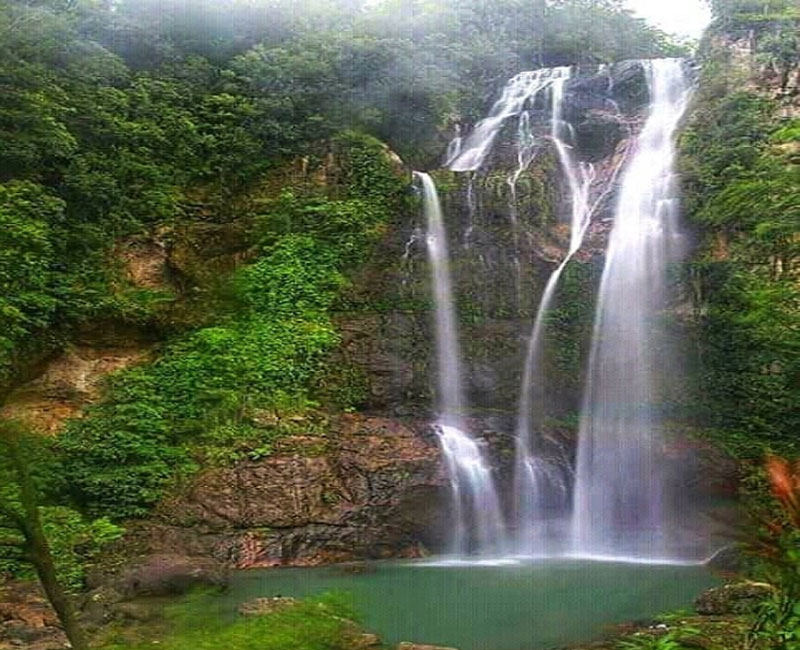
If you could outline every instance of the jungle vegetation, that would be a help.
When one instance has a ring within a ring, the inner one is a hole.
[[[82,588],[86,570],[101,545],[122,535],[123,520],[146,515],[171,486],[200,467],[266,456],[300,413],[313,428],[321,401],[340,411],[359,405],[359,385],[344,385],[334,398],[320,388],[329,375],[328,356],[339,340],[331,315],[353,271],[370,258],[389,226],[412,210],[412,199],[386,145],[410,165],[434,166],[446,145],[451,124],[479,120],[500,84],[522,68],[687,54],[687,46],[634,17],[616,0],[454,0],[450,2],[325,0],[4,0],[0,2],[0,398],[29,375],[38,362],[61,349],[88,323],[122,323],[150,331],[158,342],[153,360],[110,377],[101,400],[54,439],[33,435],[18,423],[3,422],[0,431],[0,573],[39,579],[54,586],[55,602]],[[685,272],[698,309],[693,328],[698,403],[691,405],[700,428],[739,457],[760,461],[767,451],[797,456],[800,306],[797,278],[800,190],[797,119],[782,119],[780,100],[744,86],[707,42],[695,113],[682,142],[687,217],[696,229],[699,249]],[[177,228],[196,222],[214,225],[244,223],[248,257],[237,269],[211,282],[192,282],[193,300],[184,311],[172,309],[178,298],[169,291],[131,286],[113,260],[116,243],[158,227]],[[797,8],[792,0],[712,0],[716,34],[758,33],[758,59],[785,90],[798,66]],[[316,630],[302,650],[324,648],[328,632],[343,644],[337,611],[305,608],[276,621],[290,648],[295,615]],[[337,178],[326,187],[292,175],[298,159]],[[226,639],[263,634],[257,621],[219,632]],[[776,547],[785,559],[796,542],[796,532],[782,532]],[[770,570],[797,572],[796,556],[789,565],[769,563]],[[266,428],[252,414],[265,411],[274,414]],[[196,647],[192,638],[171,640],[171,647]],[[788,531],[794,510],[780,516]]]

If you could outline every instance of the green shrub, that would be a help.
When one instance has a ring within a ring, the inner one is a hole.
[[[84,582],[87,568],[91,566],[92,561],[105,545],[121,537],[125,530],[110,522],[107,518],[88,520],[79,513],[69,508],[61,506],[42,508],[42,525],[51,547],[58,576],[65,588],[77,592],[84,588]]]
[[[248,423],[246,413],[253,408],[281,408],[291,394],[297,402],[308,404],[307,388],[337,337],[326,321],[301,320],[273,321],[261,316],[230,326],[203,329],[172,345],[156,363],[121,373],[110,382],[107,400],[89,410],[86,417],[71,422],[58,444],[67,455],[67,469],[78,498],[92,513],[105,513],[114,518],[142,515],[159,499],[165,487],[176,478],[195,469],[193,458],[203,458],[203,446],[257,440],[261,434]]]
[[[0,185],[0,363],[9,356],[20,339],[50,325],[59,306],[55,268],[57,250],[53,242],[52,228],[63,218],[64,202],[50,194],[41,186],[25,181],[13,181]]]
[[[248,308],[257,313],[269,315],[270,318],[291,318],[301,316],[313,317],[324,312],[330,305],[337,291],[346,281],[336,267],[336,249],[327,248],[308,235],[286,235],[270,248],[267,255],[251,266],[242,270],[236,277],[237,294]]]
[[[25,510],[24,489],[33,490],[33,508],[37,508],[42,530],[52,555],[56,575],[62,587],[76,592],[84,586],[85,571],[102,547],[122,534],[122,530],[104,518],[90,520],[72,508],[57,504],[64,502],[64,475],[58,459],[53,453],[52,441],[28,432],[16,423],[4,420],[0,424],[0,579],[5,573],[24,579],[36,579],[34,565],[37,560],[29,540],[22,534],[26,526],[32,525],[29,511]]]

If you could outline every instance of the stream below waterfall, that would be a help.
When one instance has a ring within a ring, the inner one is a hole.
[[[704,566],[655,565],[554,559],[537,561],[458,564],[392,561],[316,568],[251,570],[235,573],[229,590],[210,604],[221,609],[220,615],[232,614],[241,603],[254,598],[277,596],[307,597],[327,592],[346,592],[363,618],[364,627],[390,645],[403,641],[434,644],[466,650],[539,650],[589,641],[602,635],[608,626],[633,621],[645,621],[664,611],[688,606],[702,590],[718,582]]]

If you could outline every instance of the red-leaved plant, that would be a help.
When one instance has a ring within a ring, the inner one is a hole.
[[[771,486],[773,496],[778,500],[787,516],[789,523],[800,529],[800,459],[792,465],[788,460],[775,456],[769,456],[767,460],[767,471]]]
[[[778,507],[766,514],[762,512],[754,516],[760,530],[750,541],[748,545],[750,552],[759,559],[763,574],[775,588],[774,595],[763,604],[751,633],[749,647],[755,643],[762,647],[774,650],[800,650],[800,460],[793,463],[781,457],[769,456],[766,461],[766,472],[772,494]]]

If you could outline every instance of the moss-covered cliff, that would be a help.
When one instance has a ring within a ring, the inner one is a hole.
[[[703,68],[693,112],[682,140],[685,213],[697,236],[695,255],[686,272],[693,299],[692,328],[696,345],[694,358],[697,384],[693,388],[702,422],[737,455],[759,457],[766,448],[777,452],[797,453],[800,371],[798,345],[800,294],[798,290],[798,233],[800,229],[800,60],[797,53],[798,16],[788,12],[782,15],[735,14],[717,22],[706,36],[699,56]],[[789,56],[776,49],[782,42]]]

